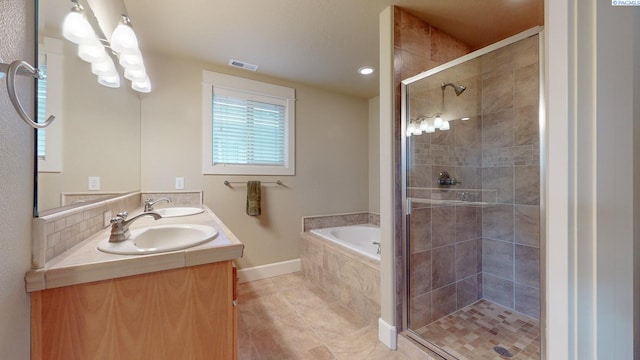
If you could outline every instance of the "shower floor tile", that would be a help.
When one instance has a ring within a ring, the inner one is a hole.
[[[540,359],[540,351],[539,321],[533,319],[509,309],[485,300],[481,300],[416,330],[419,335],[459,359]],[[500,356],[493,348],[497,346],[507,349],[514,357]]]

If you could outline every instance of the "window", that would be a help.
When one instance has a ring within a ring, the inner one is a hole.
[[[294,101],[295,93],[294,89],[207,71],[203,71],[203,174],[256,175],[295,175],[294,119],[295,109]]]
[[[42,71],[45,76],[43,79],[38,79],[36,92],[37,98],[37,122],[44,122],[47,118],[46,113],[46,94],[47,84],[46,73],[47,75],[46,65],[41,60],[38,69]],[[40,128],[36,130],[37,132],[37,156],[38,160],[46,160],[46,128]]]
[[[63,116],[62,106],[63,98],[63,44],[62,40],[45,37],[44,43],[39,45],[39,59],[38,66],[46,75],[46,79],[37,81],[37,122],[44,122],[49,115],[55,115],[55,119],[46,129],[37,129],[37,144],[38,172],[62,172],[62,138]]]

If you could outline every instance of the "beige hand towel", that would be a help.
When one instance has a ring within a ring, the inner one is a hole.
[[[247,215],[253,216],[257,216],[261,214],[261,185],[260,181],[247,181],[247,192],[246,211]]]

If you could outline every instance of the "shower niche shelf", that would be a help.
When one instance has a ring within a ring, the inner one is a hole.
[[[496,204],[497,194],[497,189],[447,189],[437,188],[407,187],[407,198],[411,203],[428,205],[429,206],[458,206],[487,207],[492,206]]]

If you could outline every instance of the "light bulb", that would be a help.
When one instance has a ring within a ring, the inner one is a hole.
[[[116,71],[115,72],[110,74],[100,75],[98,77],[98,83],[104,86],[112,88],[116,88],[120,87],[120,78]]]
[[[132,81],[132,89],[139,92],[148,93],[151,91],[151,86],[150,81],[148,77],[145,77],[145,79],[136,81]]]
[[[129,19],[123,14],[123,20],[116,28],[113,32],[111,38],[110,42],[113,49],[117,52],[121,54],[134,54],[139,51],[138,46],[138,41],[134,31],[133,30],[130,25]]]
[[[467,117],[463,117],[459,120],[466,121],[470,119],[471,118]]]
[[[90,44],[93,40],[97,40],[95,34],[91,26],[83,14],[82,9],[79,5],[75,5],[71,12],[65,16],[63,24],[63,36],[68,40],[78,45],[85,44]]]
[[[450,129],[450,125],[448,120],[444,120],[442,124],[439,129],[443,131],[449,130]]]
[[[437,115],[434,120],[433,126],[436,128],[440,128],[442,126],[443,120],[440,115],[441,114],[437,114]]]

